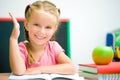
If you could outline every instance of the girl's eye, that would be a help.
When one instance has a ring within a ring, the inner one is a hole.
[[[53,27],[47,26],[46,27],[47,29],[51,29]]]
[[[40,26],[38,24],[34,24],[34,26]]]

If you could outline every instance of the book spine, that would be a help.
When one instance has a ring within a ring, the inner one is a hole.
[[[106,70],[105,68],[103,69],[98,69],[98,72],[96,73],[101,74],[113,74],[120,73],[120,69],[117,68],[117,67],[113,69],[110,69],[109,66]]]

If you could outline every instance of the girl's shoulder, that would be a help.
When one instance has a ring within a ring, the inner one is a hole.
[[[49,40],[48,45],[52,47],[59,46],[61,45],[56,41],[50,41]]]
[[[26,47],[25,44],[29,42],[27,41],[21,41],[23,42],[19,42],[18,46],[21,47]]]
[[[20,50],[22,51],[26,51],[26,45],[25,44],[29,42],[27,41],[22,41],[21,43],[20,41],[18,45]]]
[[[60,51],[60,52],[65,50],[61,47],[61,45],[56,41],[49,41],[48,43],[49,49],[54,50],[56,52]]]

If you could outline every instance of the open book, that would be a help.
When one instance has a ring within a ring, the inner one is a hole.
[[[68,75],[54,74],[43,74],[31,75],[27,75],[17,76],[11,73],[10,78],[9,76],[9,80],[84,80],[84,78],[83,77],[79,77],[79,75],[77,74],[72,75]]]

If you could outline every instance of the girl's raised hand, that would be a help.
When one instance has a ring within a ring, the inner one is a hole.
[[[10,38],[18,40],[18,38],[20,34],[20,29],[19,31],[20,26],[15,17],[10,13],[9,14],[13,21],[14,26],[11,34]]]

